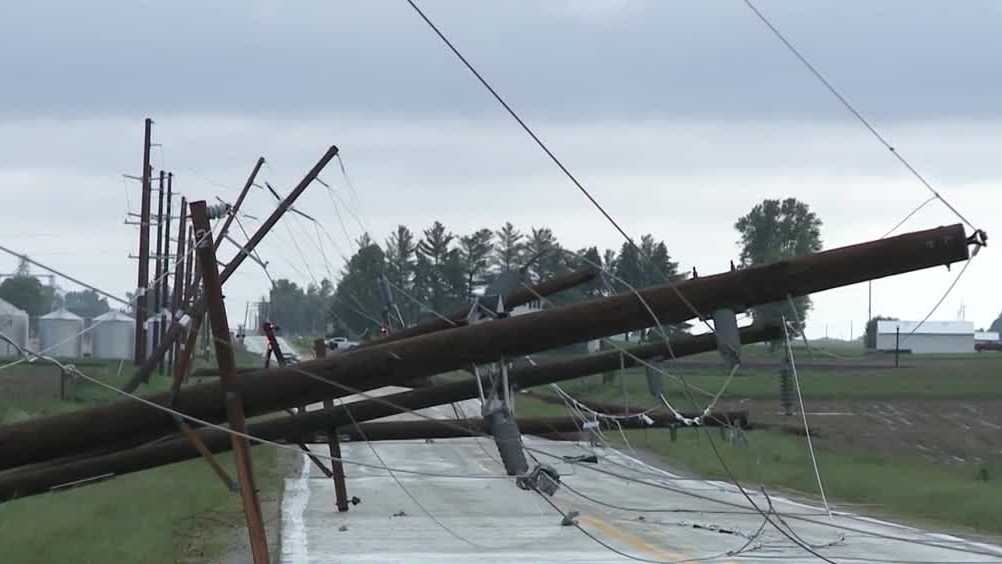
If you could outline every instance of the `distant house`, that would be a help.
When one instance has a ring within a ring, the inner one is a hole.
[[[973,321],[927,321],[922,323],[915,321],[877,320],[877,330],[876,349],[882,351],[893,351],[898,347],[903,351],[908,351],[916,354],[933,353],[960,353],[975,352],[975,334]],[[896,340],[899,336],[900,342],[896,346]]]

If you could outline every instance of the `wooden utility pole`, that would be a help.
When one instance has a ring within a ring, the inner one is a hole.
[[[184,438],[173,438],[115,452],[46,465],[38,465],[0,475],[0,501],[43,492],[61,484],[77,482],[108,475],[120,475],[199,457],[201,452]],[[288,437],[336,428],[399,414],[407,410],[415,410],[477,398],[479,393],[475,379],[470,379],[346,403],[331,409],[310,412],[304,415],[254,422],[248,425],[248,434],[267,440],[283,440]],[[519,390],[582,377],[619,366],[619,350],[565,360],[545,362],[512,370],[509,374],[510,382]],[[716,350],[716,339],[710,334],[672,338],[671,351],[678,358]],[[222,430],[202,428],[196,432],[205,448],[216,453],[229,450],[233,446],[229,435]],[[740,335],[742,343],[765,342],[782,336],[781,327],[775,326],[742,328]],[[629,348],[626,358],[627,367],[635,364],[634,357],[645,359],[671,355],[664,342]],[[710,425],[716,420],[708,418]]]
[[[232,206],[218,234],[214,243],[215,251],[218,251],[223,240],[227,237],[230,226],[240,212],[241,207],[261,168],[265,162],[264,157],[259,157],[236,200]]]
[[[724,308],[737,310],[877,278],[967,260],[968,242],[962,225],[956,224],[742,269],[616,295],[449,330],[347,352],[328,359],[309,361],[293,367],[246,373],[240,380],[247,413],[257,415],[381,387],[482,363],[495,362],[500,356],[515,357],[655,325],[654,313],[662,324],[677,323]],[[31,420],[0,427],[0,469],[44,460],[114,441],[156,438],[172,430],[169,419],[150,416],[150,407],[128,399],[84,410]],[[183,388],[174,403],[180,411],[210,421],[222,421],[226,415],[217,402],[223,392],[217,382]],[[165,402],[166,396],[155,394],[146,397],[151,401]],[[309,371],[314,377],[303,376],[302,371]]]
[[[152,326],[148,328],[152,333],[152,346],[155,350],[160,342],[162,322],[161,315],[163,281],[164,275],[162,258],[165,253],[163,247],[163,221],[165,186],[165,173],[162,169],[159,173],[158,190],[158,203],[156,225],[156,249],[154,258],[155,262],[155,274],[153,292],[153,308],[151,312]],[[161,361],[157,365],[162,374],[163,365]]]
[[[144,128],[144,143],[142,163],[142,195],[141,199],[138,272],[137,288],[135,299],[135,346],[134,361],[136,365],[142,365],[146,358],[146,337],[145,324],[149,308],[148,286],[149,278],[149,244],[151,175],[150,156],[152,120],[146,117]]]
[[[160,301],[159,308],[161,313],[159,317],[160,323],[158,341],[162,341],[168,325],[173,319],[167,315],[170,311],[170,286],[169,282],[170,254],[171,245],[170,236],[172,205],[172,173],[168,173],[166,185],[166,199],[163,233],[163,254],[161,258],[162,264],[161,271],[163,276],[160,282]],[[162,358],[160,365],[160,371],[163,376],[166,359],[168,369],[166,373],[170,374],[169,358]]]
[[[179,220],[177,238],[177,245],[175,254],[173,284],[171,302],[171,324],[180,322],[178,315],[182,305],[186,274],[186,247],[187,201],[183,196],[180,202]],[[178,345],[176,341],[170,352],[169,373],[173,375],[178,356]]]
[[[205,201],[194,201],[190,206],[196,239],[196,251],[201,269],[209,320],[212,331],[217,361],[220,371],[220,380],[224,393],[224,402],[230,429],[242,433],[246,431],[245,416],[237,377],[235,359],[214,249]],[[269,557],[263,519],[253,477],[253,471],[248,440],[243,437],[231,435],[237,472],[254,564],[268,564]]]
[[[328,427],[326,440],[327,440],[329,453],[331,457],[331,468],[335,494],[335,504],[339,512],[348,511],[349,507],[344,470],[338,434],[335,427]],[[316,359],[324,359],[327,355],[326,343],[323,338],[314,339],[314,354]],[[334,410],[334,400],[324,400],[323,405],[325,410]]]
[[[331,146],[300,182],[278,206],[276,210],[271,214],[225,267],[219,275],[221,283],[225,282],[254,250],[272,228],[305,190],[317,177],[326,166],[337,154],[339,149],[335,146]],[[174,325],[167,334],[160,345],[140,367],[124,388],[125,391],[134,391],[140,383],[145,381],[156,365],[157,359],[162,358],[168,348],[177,340],[181,333],[181,329]],[[193,298],[191,310],[188,315],[194,320],[199,320],[205,313],[205,302],[201,297]]]

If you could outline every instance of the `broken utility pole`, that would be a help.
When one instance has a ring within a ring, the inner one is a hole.
[[[508,311],[522,305],[537,300],[539,296],[548,296],[590,281],[598,275],[598,269],[591,267],[587,267],[543,281],[536,285],[529,288],[522,287],[514,290],[503,297],[503,303]],[[435,318],[411,327],[399,330],[380,338],[361,344],[357,348],[365,348],[370,346],[381,345],[438,331],[466,325],[470,307],[465,307],[443,317],[447,319]]]
[[[245,416],[237,377],[234,353],[218,271],[205,201],[196,201],[191,203],[190,207],[196,239],[196,252],[201,268],[206,303],[220,375],[220,380],[224,393],[224,403],[230,429],[241,434],[246,431]],[[263,519],[253,477],[253,468],[248,441],[244,436],[230,435],[235,457],[235,462],[254,564],[268,564],[269,557]]]
[[[897,236],[748,268],[622,294],[585,301],[525,315],[510,317],[346,352],[329,359],[304,362],[296,367],[246,373],[241,378],[245,409],[252,416],[355,393],[347,390],[367,390],[496,360],[503,355],[510,358],[647,327],[660,323],[676,323],[723,308],[738,310],[845,285],[968,259],[968,241],[960,224]],[[170,419],[152,412],[150,407],[129,399],[89,409],[22,422],[0,428],[0,469],[42,461],[117,441],[151,440],[172,431]],[[176,397],[175,406],[180,411],[215,423],[226,418],[219,402],[223,392],[218,382],[184,388]],[[168,399],[163,393],[147,396],[148,400],[162,404]]]
[[[250,254],[296,200],[317,177],[326,166],[338,153],[338,148],[332,145],[299,183],[278,206],[230,261],[219,275],[221,284],[227,280]],[[179,337],[182,331],[178,325],[173,325],[161,344],[137,370],[132,378],[123,389],[129,392],[134,391],[141,383],[146,381],[160,359]],[[192,296],[192,305],[188,314],[194,320],[200,319],[205,313],[205,302],[202,296]],[[256,164],[254,174],[260,168]],[[250,184],[254,183],[252,176]]]
[[[484,436],[490,434],[489,426],[484,418],[469,418],[465,419],[429,419],[402,421],[367,422],[344,426],[335,430],[340,441],[379,441],[468,437]],[[568,416],[529,418],[516,418],[518,429],[522,434],[539,436],[575,433],[587,433],[593,424],[611,430],[681,427],[683,423],[670,414],[652,412],[641,416],[618,419],[615,425],[600,417],[592,420],[584,428],[579,418]],[[717,427],[728,426],[744,429],[748,426],[748,411],[732,411],[714,414],[712,422],[708,420],[709,426]],[[312,443],[321,443],[329,438],[329,432],[315,432],[287,437],[286,441],[300,441]],[[689,413],[682,416],[689,418],[697,417],[699,413]]]
[[[185,438],[173,438],[165,441],[110,453],[100,453],[88,458],[77,457],[0,473],[0,501],[40,493],[63,484],[80,482],[112,475],[120,475],[199,457],[201,453]],[[330,429],[398,414],[408,410],[415,410],[477,398],[479,393],[475,379],[460,381],[351,402],[331,409],[310,412],[304,415],[250,423],[247,430],[250,435],[266,440],[281,440],[299,434]],[[511,370],[508,375],[514,387],[522,389],[578,378],[619,366],[621,354],[618,350],[566,360],[546,362]],[[714,350],[717,345],[713,334],[679,337],[672,340],[671,347],[675,357],[679,358]],[[198,430],[196,434],[208,450],[218,453],[231,449],[231,440],[226,432],[212,428]],[[647,359],[670,355],[666,343],[660,342],[626,349],[626,366],[634,366],[634,357]],[[745,344],[772,340],[782,336],[782,329],[777,326],[751,327],[740,330],[741,342]]]

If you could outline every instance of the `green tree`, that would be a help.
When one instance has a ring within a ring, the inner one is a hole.
[[[644,281],[644,269],[641,263],[641,258],[637,248],[625,241],[621,248],[613,270],[616,278],[612,284],[621,291],[628,290],[628,286],[635,288],[642,288]]]
[[[551,229],[543,227],[539,228],[532,227],[524,245],[524,254],[527,260],[532,260],[528,270],[531,281],[536,282],[565,273],[567,269],[563,251]]]
[[[868,349],[876,349],[877,326],[877,322],[881,320],[897,320],[897,318],[891,317],[887,317],[878,315],[869,320],[866,325],[864,335],[864,347]]]
[[[603,264],[603,260],[596,246],[591,247],[578,251],[578,256],[582,257],[577,268],[601,268]],[[605,288],[601,276],[596,276],[595,278],[581,286],[582,291],[586,297],[597,297],[603,295]]]
[[[64,302],[66,309],[81,317],[93,319],[109,311],[110,309],[106,298],[101,297],[97,292],[88,289],[81,291],[75,291],[67,292],[64,297]]]
[[[506,222],[504,226],[496,232],[497,241],[495,245],[494,254],[494,263],[497,269],[503,272],[509,271],[520,267],[525,248],[524,240],[524,235],[519,230],[515,228],[511,222]]]
[[[410,294],[414,294],[414,282],[416,267],[417,246],[412,232],[405,226],[399,225],[396,230],[386,241],[386,277],[392,285],[397,305],[406,319],[416,319],[419,313],[418,306],[401,294],[401,290]]]
[[[341,278],[334,293],[334,303],[331,310],[339,329],[357,334],[367,332],[374,333],[380,323],[378,313],[382,309],[382,305],[377,284],[377,277],[385,273],[386,261],[383,250],[366,234],[357,241],[359,250],[352,256],[343,270]]]
[[[1002,333],[1002,312],[996,320],[992,322],[991,326],[989,327],[989,331],[998,332]]]
[[[822,247],[820,232],[822,221],[806,204],[794,198],[781,200],[767,199],[753,207],[751,211],[737,220],[735,227],[741,237],[739,243],[741,247],[740,261],[742,266],[766,264],[819,251]],[[791,311],[787,301],[755,307],[751,310],[755,321],[778,321],[782,316],[792,323],[799,319],[798,332],[802,331],[811,302],[808,296],[793,297],[796,312]]]
[[[278,325],[284,334],[299,334],[307,323],[305,320],[307,313],[306,294],[304,290],[294,282],[287,279],[277,279],[270,290],[267,304],[265,308],[265,317],[262,317],[262,321],[266,320]]]
[[[472,295],[474,288],[485,283],[490,257],[493,250],[493,243],[494,233],[489,229],[483,228],[469,235],[460,238],[459,255],[466,274],[466,293],[467,299]]]
[[[457,262],[459,253],[450,247],[455,237],[440,221],[435,221],[431,226],[423,231],[424,236],[417,246],[418,258],[417,279],[420,284],[418,293],[426,305],[441,314],[452,301],[453,284],[457,269],[462,277],[462,269]],[[447,265],[451,272],[446,273]]]
[[[33,317],[41,316],[48,313],[60,305],[60,301],[52,287],[44,286],[40,281],[25,270],[20,269],[15,276],[5,279],[0,285],[0,298],[23,310]]]

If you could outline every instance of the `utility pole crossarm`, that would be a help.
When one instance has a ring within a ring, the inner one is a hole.
[[[223,285],[227,280],[250,254],[284,214],[285,209],[280,205],[264,222],[219,274],[220,281]],[[181,335],[182,329],[176,325],[171,328],[157,348],[137,370],[133,377],[123,389],[129,392],[134,391],[149,375],[154,369],[158,361]],[[294,202],[316,178],[327,164],[337,155],[339,149],[335,146],[331,146],[316,164],[284,200],[290,204]],[[195,320],[206,313],[206,304],[203,296],[191,296],[192,307],[188,315]]]

